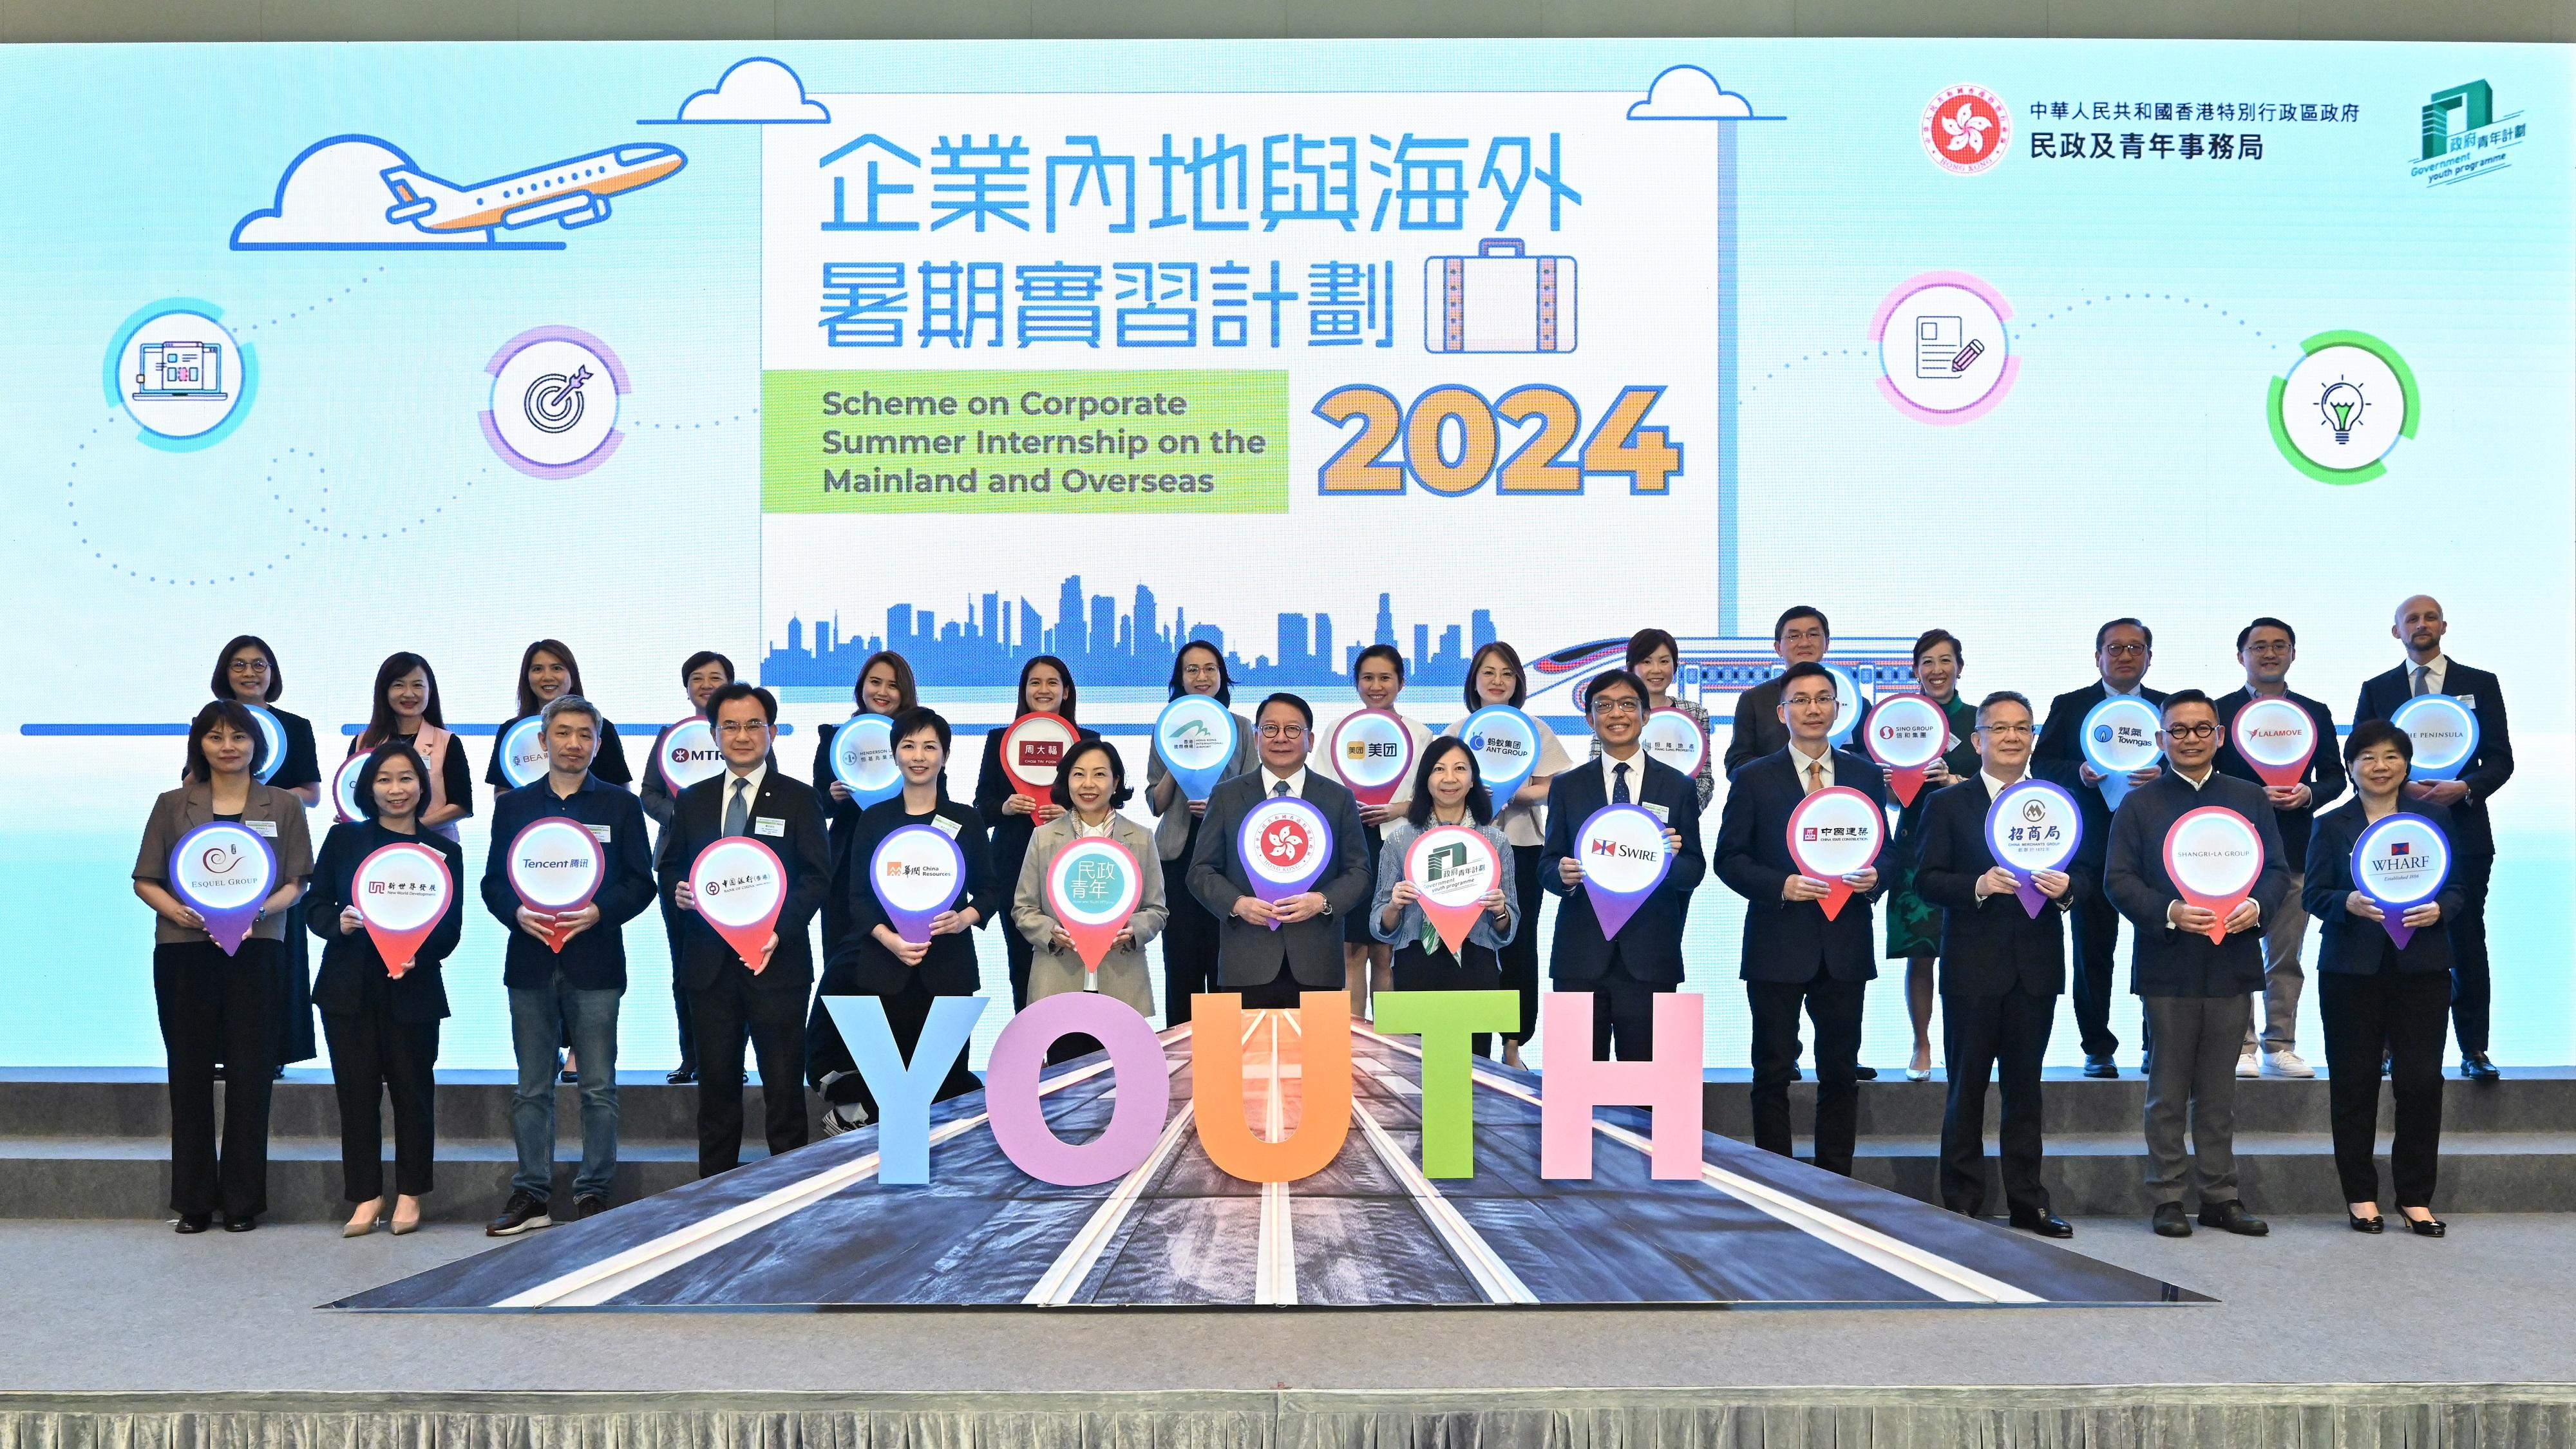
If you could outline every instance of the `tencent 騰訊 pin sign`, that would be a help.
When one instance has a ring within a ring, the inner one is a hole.
[[[868,868],[873,892],[901,940],[918,944],[931,940],[930,923],[952,907],[964,889],[965,859],[960,845],[944,830],[929,824],[907,824],[889,833],[874,850]]]
[[[1227,707],[1210,696],[1185,694],[1168,702],[1155,722],[1155,751],[1188,801],[1205,801],[1231,762],[1237,746],[1238,722]]]
[[[1051,863],[1044,880],[1048,911],[1074,943],[1075,953],[1085,966],[1085,990],[1097,990],[1097,971],[1141,902],[1142,874],[1139,862],[1127,847],[1107,837],[1091,836],[1078,839],[1062,848]]]
[[[1910,806],[1920,791],[1929,765],[1942,757],[1948,746],[1948,718],[1939,705],[1920,693],[1897,694],[1879,701],[1871,711],[1865,731],[1865,746],[1871,758],[1890,771],[1890,785],[1901,805]]]
[[[454,881],[441,853],[418,842],[396,842],[379,848],[363,859],[353,874],[351,890],[361,920],[391,978],[399,979],[410,969],[420,947],[454,904]]]
[[[2409,736],[2413,749],[2410,780],[2453,780],[2476,753],[2479,741],[2479,727],[2476,713],[2453,695],[2427,694],[2410,699],[2391,715],[2392,722]]]
[[[1459,826],[1441,826],[1424,831],[1410,844],[1404,860],[1405,878],[1416,890],[1419,907],[1453,957],[1461,952],[1466,939],[1486,910],[1484,896],[1502,887],[1501,856],[1481,832]]]
[[[505,728],[496,741],[495,750],[502,774],[510,787],[524,787],[548,773],[548,755],[543,735],[541,715],[532,714],[522,717]]]
[[[1487,786],[1494,809],[1499,812],[1509,804],[1511,796],[1527,783],[1535,770],[1538,741],[1538,726],[1526,712],[1509,705],[1489,705],[1470,714],[1456,732],[1476,761],[1481,782]]]
[[[863,711],[850,717],[833,735],[829,758],[833,777],[849,791],[853,801],[864,809],[891,797],[901,789],[902,775],[894,755],[890,717]]]
[[[1985,820],[1986,841],[1994,860],[2016,881],[2016,896],[2029,916],[2036,919],[2047,900],[2033,880],[2038,871],[2061,871],[2073,859],[2082,838],[2081,812],[2075,797],[2062,785],[2027,777],[1996,794]]]
[[[2266,785],[2283,789],[2298,784],[2320,742],[2315,721],[2303,707],[2285,698],[2257,698],[2239,709],[2229,727],[2229,740],[2239,755]]]
[[[185,833],[171,850],[168,877],[173,894],[198,914],[214,943],[229,956],[235,954],[256,923],[263,903],[276,886],[278,865],[274,850],[263,836],[242,822],[214,821]]]
[[[1254,895],[1268,904],[1306,892],[1320,879],[1333,857],[1335,845],[1332,828],[1320,810],[1298,795],[1267,797],[1244,814],[1236,846]],[[1275,931],[1280,925],[1274,918],[1269,927]]]
[[[727,943],[756,975],[768,964],[768,945],[783,907],[787,873],[778,855],[760,840],[747,836],[728,836],[710,843],[693,862],[689,878],[693,901],[701,918]]]
[[[1373,709],[1354,712],[1335,725],[1328,742],[1328,757],[1337,776],[1363,805],[1381,806],[1391,802],[1412,769],[1413,753],[1412,734],[1402,719],[1392,711]]]
[[[1871,867],[1886,837],[1886,815],[1879,803],[1863,792],[1847,786],[1831,786],[1807,793],[1792,810],[1786,827],[1788,852],[1802,875],[1824,882],[1828,893],[1819,903],[1829,921],[1835,918],[1854,890],[1846,877]]]
[[[2206,933],[2214,943],[2225,943],[2228,916],[2248,897],[2263,868],[2264,852],[2260,832],[2247,818],[2222,806],[2206,806],[2186,812],[2168,830],[2163,846],[2167,874],[2186,903],[2214,912],[2215,919]]]
[[[2406,911],[2433,899],[2447,882],[2452,854],[2446,835],[2427,817],[2399,811],[2369,824],[2357,839],[2349,864],[2356,888],[2381,910],[2384,929],[2402,951],[2417,929],[2402,922]]]
[[[510,844],[506,874],[509,884],[527,911],[547,923],[536,932],[557,953],[564,942],[551,928],[555,917],[579,911],[590,902],[604,879],[604,853],[589,827],[565,817],[543,817],[523,828]]]
[[[1595,811],[1583,823],[1575,837],[1578,865],[1587,895],[1605,940],[1614,938],[1645,901],[1665,880],[1671,867],[1671,853],[1664,838],[1664,822],[1639,804],[1610,804]]]
[[[2116,811],[2130,788],[2129,774],[2155,766],[2163,755],[2157,738],[2162,720],[2156,706],[2139,696],[2110,696],[2089,709],[2080,727],[2080,745],[2085,762],[2103,777],[2097,786],[2108,806]]]

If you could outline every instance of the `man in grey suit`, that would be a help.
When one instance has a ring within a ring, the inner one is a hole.
[[[1295,1008],[1303,991],[1340,990],[1346,982],[1341,944],[1343,921],[1364,907],[1369,886],[1365,836],[1353,795],[1343,784],[1307,767],[1313,717],[1311,707],[1298,695],[1274,692],[1255,712],[1260,767],[1221,782],[1211,793],[1186,878],[1191,893],[1219,918],[1218,985],[1241,995],[1246,1008]],[[1266,797],[1294,794],[1316,807],[1331,827],[1333,859],[1307,891],[1273,902],[1260,899],[1236,848],[1244,817]]]

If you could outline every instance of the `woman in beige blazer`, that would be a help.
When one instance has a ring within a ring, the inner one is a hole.
[[[1164,875],[1152,835],[1145,826],[1117,812],[1130,795],[1116,748],[1095,738],[1077,743],[1060,768],[1053,793],[1064,814],[1034,830],[1015,891],[1013,923],[1033,949],[1028,998],[1033,1002],[1054,994],[1094,989],[1118,999],[1149,1018],[1153,1012],[1153,994],[1143,947],[1161,931],[1167,917]],[[1136,859],[1141,876],[1140,902],[1092,981],[1072,942],[1047,906],[1046,877],[1058,853],[1083,836],[1104,836],[1125,847]],[[1050,1052],[1050,1060],[1065,1060],[1100,1048],[1089,1037],[1067,1036]]]

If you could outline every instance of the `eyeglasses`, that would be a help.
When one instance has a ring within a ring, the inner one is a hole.
[[[237,659],[228,662],[228,672],[240,674],[269,672],[270,666],[264,659]]]
[[[2195,740],[2211,738],[2217,733],[2217,727],[2210,722],[2187,724],[2169,724],[2164,727],[2165,734],[2176,740]]]
[[[2146,654],[2147,645],[2137,643],[2108,643],[2101,647],[2100,653],[2117,657]]]
[[[1301,724],[1287,724],[1265,723],[1258,726],[1258,733],[1263,739],[1278,740],[1296,739],[1306,734],[1306,727]]]
[[[1980,731],[1989,735],[2000,736],[2027,736],[2034,733],[2032,726],[2026,723],[2000,723],[1977,726]]]
[[[1637,714],[1642,712],[1642,703],[1633,697],[1622,696],[1596,699],[1588,703],[1590,712],[1596,714]]]

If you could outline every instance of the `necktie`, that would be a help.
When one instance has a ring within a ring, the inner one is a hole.
[[[1289,783],[1283,780],[1275,783],[1272,793],[1273,797],[1286,797],[1289,793]]]
[[[1633,800],[1628,783],[1629,764],[1619,763],[1614,766],[1614,783],[1610,801],[1615,804],[1630,804]]]
[[[2412,696],[2423,696],[2430,690],[2429,666],[2419,665],[2414,668],[2411,692]]]
[[[1820,761],[1811,761],[1808,766],[1807,794],[1823,788],[1823,769]]]
[[[737,778],[733,783],[725,815],[723,832],[724,836],[737,836],[745,834],[748,816],[748,779]]]

